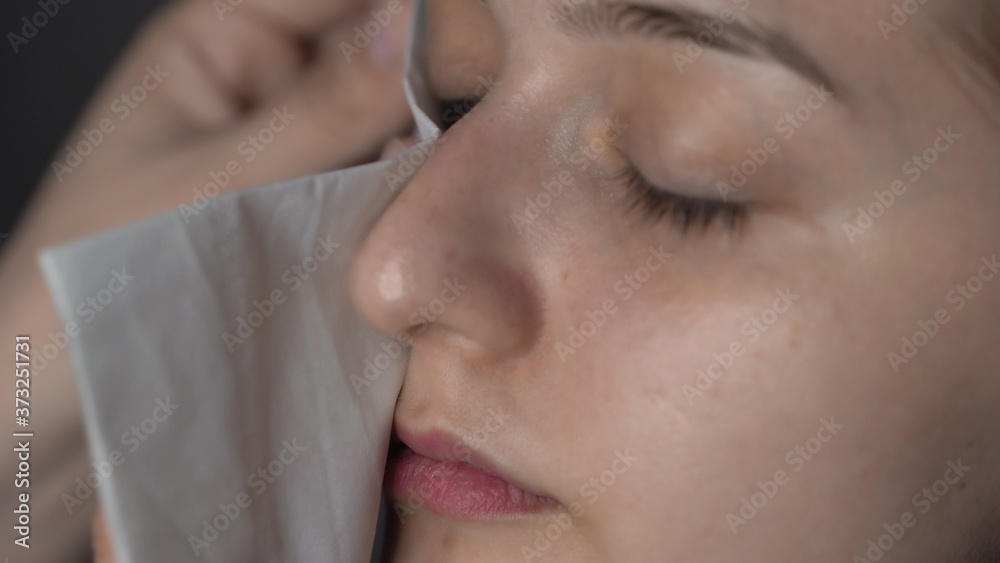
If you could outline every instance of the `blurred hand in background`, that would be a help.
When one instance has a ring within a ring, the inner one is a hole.
[[[0,327],[11,344],[17,334],[31,335],[33,357],[50,341],[60,350],[32,370],[31,429],[36,433],[32,454],[32,550],[23,554],[30,561],[82,561],[89,557],[89,534],[97,494],[68,505],[66,500],[94,469],[87,455],[78,400],[70,368],[63,325],[56,314],[36,260],[39,249],[185,206],[192,210],[214,197],[242,188],[342,167],[374,159],[387,139],[408,129],[411,120],[402,88],[403,50],[409,16],[409,0],[184,0],[170,4],[149,22],[92,99],[65,144],[70,150],[61,150],[0,257]],[[3,467],[17,466],[9,448],[0,456]],[[13,397],[14,378],[3,378],[4,396]],[[14,494],[3,495],[4,513],[12,514]],[[1,352],[7,365],[13,364],[13,343]]]

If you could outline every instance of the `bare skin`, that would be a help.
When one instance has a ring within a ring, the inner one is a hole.
[[[395,421],[413,431],[441,430],[465,440],[481,429],[491,407],[513,415],[476,448],[481,456],[556,505],[548,512],[517,521],[457,519],[422,508],[394,525],[391,561],[668,561],[673,562],[858,561],[914,562],[969,561],[996,531],[1000,505],[997,483],[1000,382],[1000,278],[994,257],[1000,252],[998,130],[982,107],[997,103],[953,79],[968,63],[936,41],[935,23],[954,20],[966,3],[927,4],[887,37],[876,22],[892,17],[891,1],[864,2],[708,1],[684,4],[717,15],[726,7],[785,33],[814,60],[830,84],[781,60],[711,47],[695,56],[684,40],[589,38],[550,23],[556,2],[431,0],[431,85],[441,100],[473,96],[483,77],[499,84],[452,130],[376,227],[352,267],[352,297],[365,320],[389,336],[413,330],[411,358]],[[701,200],[735,202],[746,207],[745,222],[734,232],[716,217],[706,228],[681,229],[684,215],[673,210],[656,217],[631,205],[635,195],[617,173],[629,163],[658,189]],[[419,333],[410,318],[455,278],[469,289]],[[595,150],[616,118],[622,122],[611,149]],[[544,185],[565,172],[572,179],[543,199]],[[549,531],[562,514],[573,514],[570,526]],[[585,146],[594,153],[582,161],[574,157]]]
[[[530,491],[556,500],[553,511],[517,521],[456,519],[422,507],[396,522],[394,561],[659,561],[679,562],[852,561],[855,556],[894,562],[964,561],[997,530],[1000,400],[1000,249],[999,130],[986,111],[999,103],[963,80],[972,67],[935,28],[941,22],[958,20],[971,3],[927,4],[885,37],[877,21],[892,18],[892,2],[692,1],[649,0],[645,5],[690,7],[723,17],[723,8],[781,32],[812,60],[739,47],[691,49],[685,38],[615,37],[607,28],[598,39],[550,22],[559,2],[431,0],[429,18],[432,86],[442,100],[473,96],[483,76],[497,83],[490,94],[455,127],[374,229],[353,266],[354,300],[367,320],[389,336],[411,328],[411,313],[440,294],[443,280],[459,279],[468,290],[413,339],[412,356],[396,412],[396,424],[418,433],[436,429],[470,443],[492,408],[512,417],[478,447],[479,454]],[[677,207],[649,217],[618,173],[629,162],[657,189],[711,202],[738,202],[748,208],[740,230],[729,230],[724,214],[684,232]],[[568,171],[563,189],[544,187]],[[558,514],[574,514],[568,530],[559,525]],[[588,146],[594,158],[573,159]],[[599,149],[612,136],[617,150]],[[595,28],[601,17],[580,18]]]

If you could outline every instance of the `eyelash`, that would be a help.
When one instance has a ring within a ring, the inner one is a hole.
[[[614,180],[623,184],[628,188],[631,209],[640,211],[656,222],[669,217],[685,236],[696,227],[703,233],[719,220],[726,231],[733,234],[740,234],[749,214],[748,205],[705,198],[698,198],[682,195],[655,187],[633,165],[628,165],[614,176]],[[467,98],[459,100],[445,100],[440,103],[440,111],[444,125],[443,129],[447,130],[473,110],[480,100],[476,98]],[[457,119],[451,120],[448,115],[458,113]]]
[[[716,223],[720,223],[729,234],[740,234],[749,216],[749,207],[744,204],[706,198],[698,198],[667,191],[653,186],[633,165],[628,165],[615,175],[614,179],[629,188],[630,209],[640,211],[648,218],[655,221],[670,219],[685,236],[696,228],[703,233]]]

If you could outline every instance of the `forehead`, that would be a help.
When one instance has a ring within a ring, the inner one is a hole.
[[[872,96],[893,97],[892,93],[918,87],[927,80],[926,69],[931,63],[922,51],[928,25],[943,7],[928,0],[839,0],[834,2],[811,0],[428,0],[430,55],[438,64],[431,67],[432,74],[446,72],[450,76],[436,76],[438,85],[456,84],[455,92],[466,90],[463,79],[473,85],[482,68],[501,68],[505,47],[542,45],[546,38],[566,32],[552,21],[573,14],[585,3],[598,2],[617,5],[634,4],[696,11],[724,24],[728,13],[736,13],[741,17],[786,36],[811,57],[835,79],[857,89],[872,92]]]
[[[832,65],[841,60],[869,59],[874,54],[885,56],[891,55],[894,44],[902,43],[922,26],[914,24],[932,13],[923,5],[930,0],[903,0],[906,5],[912,4],[913,8],[897,13],[893,9],[895,0],[838,0],[834,2],[811,0],[542,0],[537,3],[538,9],[550,17],[571,15],[592,4],[623,5],[634,4],[696,12],[703,15],[706,21],[706,29],[725,25],[733,16],[788,37],[818,59]],[[488,4],[498,6],[501,17],[524,8],[526,0],[489,0]],[[888,22],[893,31],[879,22]]]
[[[707,20],[725,24],[730,13],[781,32],[814,52],[816,57],[835,61],[870,57],[873,53],[889,55],[923,26],[919,22],[932,16],[932,10],[940,7],[929,4],[930,0],[902,0],[901,6],[892,0],[839,0],[835,2],[810,0],[428,0],[433,39],[443,33],[454,39],[465,38],[465,47],[471,48],[470,55],[477,53],[474,45],[483,28],[493,24],[503,28],[506,42],[529,41],[539,36],[565,31],[552,22],[578,14],[588,5],[597,3],[615,5],[637,4],[670,9],[676,8],[701,13]]]

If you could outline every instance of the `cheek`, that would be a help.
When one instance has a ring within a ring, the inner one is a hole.
[[[599,283],[576,282],[564,288],[567,323],[553,330],[553,339],[564,346],[558,401],[549,404],[550,414],[565,420],[552,428],[573,428],[577,441],[560,454],[576,461],[564,467],[570,481],[583,487],[570,493],[589,511],[589,525],[611,551],[623,553],[656,543],[681,553],[698,553],[709,540],[719,551],[749,549],[749,542],[764,541],[753,549],[774,550],[764,538],[808,538],[813,530],[824,529],[831,541],[864,542],[870,529],[844,516],[857,508],[836,491],[852,491],[875,504],[910,498],[950,454],[942,449],[927,467],[910,466],[912,445],[940,433],[926,417],[949,391],[891,377],[881,342],[867,335],[891,330],[890,308],[872,314],[873,304],[861,298],[872,290],[839,282],[833,273],[804,278],[785,272],[749,273],[752,269],[733,261],[728,264],[729,275],[713,270],[707,257],[690,267],[679,251],[670,263],[647,275],[639,252],[622,251],[618,260],[592,253],[587,271],[620,273]],[[785,481],[748,522],[752,534],[733,533],[731,514],[739,515],[742,501],[777,479]],[[825,421],[843,426],[834,436],[822,430]],[[614,461],[626,453],[633,462],[628,468]],[[942,443],[957,443],[958,439],[948,435]],[[849,328],[868,325],[864,334]],[[648,515],[639,521],[629,515]]]
[[[639,512],[656,516],[648,520],[661,527],[666,520],[679,530],[700,530],[722,537],[732,537],[724,518],[743,493],[741,488],[786,466],[784,455],[801,438],[799,430],[816,426],[825,406],[814,401],[849,367],[823,351],[836,335],[812,306],[803,302],[802,293],[761,276],[725,276],[686,264],[680,253],[654,272],[647,264],[657,265],[641,253],[622,252],[630,258],[610,264],[590,265],[595,271],[619,272],[618,276],[591,285],[571,284],[572,296],[560,305],[570,312],[566,325],[553,329],[554,353],[564,355],[558,402],[547,405],[566,421],[552,428],[574,428],[577,436],[585,436],[564,453],[578,462],[565,467],[571,482],[590,488],[570,491],[572,497],[587,504],[596,529],[611,542],[627,542],[636,535],[636,523],[627,515]],[[626,469],[614,460],[624,452],[637,459]],[[670,540],[679,545],[693,537],[677,537]],[[630,522],[628,529],[618,529],[622,522]]]
[[[648,440],[651,451],[664,448],[702,449],[709,443],[692,440],[692,429],[703,435],[745,417],[764,416],[790,399],[781,386],[792,379],[796,384],[821,388],[825,375],[821,369],[801,370],[801,364],[829,364],[818,346],[808,350],[803,341],[823,341],[823,323],[806,323],[801,293],[792,288],[775,286],[766,282],[733,284],[700,276],[688,277],[682,266],[664,266],[662,271],[645,277],[645,264],[619,278],[610,292],[593,292],[605,298],[593,300],[600,307],[578,308],[562,341],[575,349],[566,349],[568,372],[573,374],[581,393],[600,403],[593,419],[610,441],[621,436],[633,436]]]

